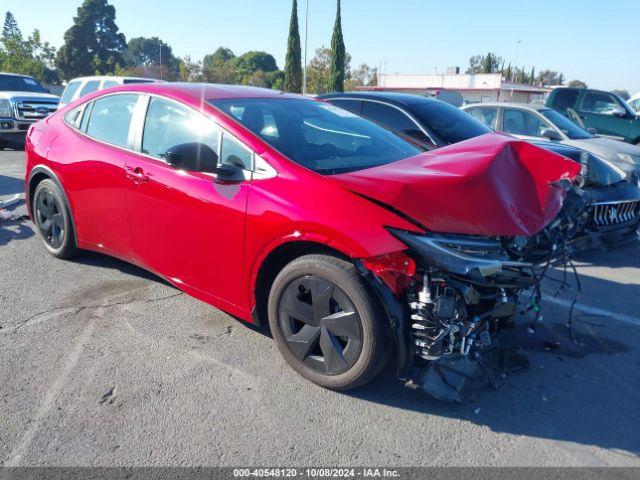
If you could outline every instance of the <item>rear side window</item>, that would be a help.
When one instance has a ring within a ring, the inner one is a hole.
[[[71,126],[77,129],[81,128],[80,127],[80,123],[82,119],[82,115],[84,108],[84,104],[74,109],[65,116],[65,121]]]
[[[340,108],[347,110],[358,115],[362,114],[363,101],[358,100],[344,99],[328,99],[329,102],[335,105]]]
[[[548,127],[541,119],[528,112],[512,109],[505,109],[504,112],[503,127],[503,131],[511,134],[538,137],[542,136],[541,131]]]
[[[579,91],[562,89],[557,89],[553,98],[552,103],[552,107],[557,110],[564,113],[569,107],[573,109],[579,95]]]
[[[204,116],[174,102],[152,97],[149,106],[145,122],[142,145],[142,152],[155,158],[164,159],[167,151],[171,148],[180,144],[197,142],[207,144],[214,152],[218,152],[219,130],[216,124]]]
[[[126,94],[121,95],[111,95],[95,100],[91,111],[86,130],[87,135],[98,140],[117,146],[127,148],[129,132],[132,116],[138,99],[138,95]]]
[[[84,96],[98,90],[100,86],[101,81],[99,80],[94,80],[87,82],[82,89],[80,93],[80,96]]]
[[[365,101],[363,106],[362,115],[367,118],[392,131],[399,132],[423,142],[432,143],[431,141],[409,116],[401,111],[391,106],[375,102]]]
[[[80,86],[80,82],[72,82],[67,85],[64,91],[60,101],[63,104],[67,104],[71,102],[74,97]]]
[[[112,80],[105,80],[102,85],[102,89],[105,89],[117,86],[120,84],[116,81]]]
[[[467,111],[471,116],[480,121],[486,125],[494,129],[497,129],[497,122],[498,114],[497,116],[498,109],[496,108],[482,107],[484,108],[472,108]]]

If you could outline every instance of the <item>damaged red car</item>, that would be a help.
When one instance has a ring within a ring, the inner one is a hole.
[[[566,190],[580,170],[580,165],[521,141],[493,133],[426,154],[376,124],[326,103],[263,89],[195,84],[130,85],[96,93],[66,107],[28,130],[26,191],[29,211],[46,248],[54,257],[69,258],[81,248],[109,254],[151,271],[187,293],[250,323],[267,324],[286,362],[307,379],[330,389],[350,389],[371,381],[395,352],[399,379],[446,400],[459,400],[465,378],[476,373],[449,367],[459,362],[480,364],[500,331],[512,325],[520,292],[540,286],[539,266],[515,255],[514,244],[541,231],[560,211]]]

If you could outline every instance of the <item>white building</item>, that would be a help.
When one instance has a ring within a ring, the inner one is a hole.
[[[383,73],[378,76],[378,86],[370,87],[360,87],[359,90],[392,91],[420,94],[436,95],[444,91],[457,92],[461,94],[465,103],[492,102],[514,102],[527,103],[537,100],[543,100],[550,90],[542,87],[506,81],[500,73],[492,74],[458,74],[454,73],[440,74],[415,74]]]

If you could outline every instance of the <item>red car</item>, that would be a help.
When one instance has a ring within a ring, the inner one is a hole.
[[[49,253],[65,259],[82,249],[106,253],[152,271],[185,292],[253,324],[267,323],[286,361],[308,380],[332,389],[348,389],[364,384],[379,372],[395,348],[401,380],[422,382],[430,366],[443,358],[467,357],[490,346],[492,337],[511,322],[519,291],[536,285],[535,267],[508,254],[509,244],[543,229],[560,209],[564,197],[563,180],[572,181],[578,172],[575,163],[506,136],[491,134],[426,154],[375,124],[324,102],[257,88],[188,84],[152,84],[118,87],[83,98],[32,127],[28,133],[26,191],[29,211]]]

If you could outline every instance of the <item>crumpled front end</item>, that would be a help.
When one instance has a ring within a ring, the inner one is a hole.
[[[352,191],[398,212],[432,232],[488,236],[529,236],[540,232],[560,212],[567,190],[581,170],[580,165],[557,154],[502,134],[489,134],[391,164],[332,177]]]

